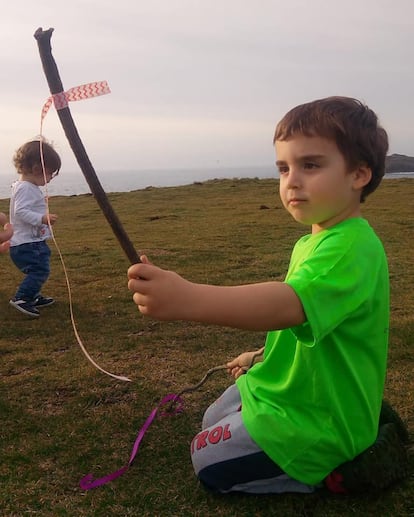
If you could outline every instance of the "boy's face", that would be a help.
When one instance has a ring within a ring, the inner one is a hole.
[[[348,218],[360,216],[360,194],[362,187],[370,181],[371,173],[369,169],[361,166],[354,171],[348,171],[345,160],[334,141],[320,137],[309,137],[299,134],[285,141],[276,141],[275,145],[277,158],[276,164],[280,174],[280,195],[283,205],[298,222],[312,226],[312,233],[316,233],[337,223]]]
[[[43,186],[50,181],[59,173],[46,166],[44,173],[41,165],[36,165],[32,167],[32,182],[38,186]]]

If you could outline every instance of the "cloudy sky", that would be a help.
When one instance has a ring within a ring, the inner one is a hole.
[[[414,155],[414,2],[409,0],[118,0],[21,0],[2,4],[0,59],[1,80],[0,101],[0,175],[10,174],[12,154],[19,145],[38,134],[41,108],[49,93],[33,34],[38,27],[53,28],[52,49],[65,89],[97,80],[107,80],[112,91],[109,95],[70,104],[71,112],[90,158],[96,170],[270,165],[274,160],[271,142],[275,124],[288,109],[300,103],[330,95],[347,95],[362,99],[376,111],[389,133],[392,152]],[[54,142],[63,159],[65,171],[79,170],[53,107],[45,120],[44,135]]]

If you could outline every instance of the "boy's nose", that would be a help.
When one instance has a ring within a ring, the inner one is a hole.
[[[287,176],[286,181],[286,188],[297,188],[299,187],[301,182],[301,178],[298,169],[294,167],[291,167]]]

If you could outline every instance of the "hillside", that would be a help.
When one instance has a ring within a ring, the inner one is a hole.
[[[401,172],[414,172],[414,157],[398,154],[393,154],[386,157],[386,173]]]

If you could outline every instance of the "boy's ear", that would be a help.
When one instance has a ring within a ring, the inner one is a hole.
[[[365,164],[360,164],[353,172],[354,177],[354,181],[353,185],[356,190],[362,190],[370,181],[372,177],[372,169]]]
[[[37,174],[43,173],[41,164],[36,164],[32,166],[32,173],[35,175],[39,175]]]

